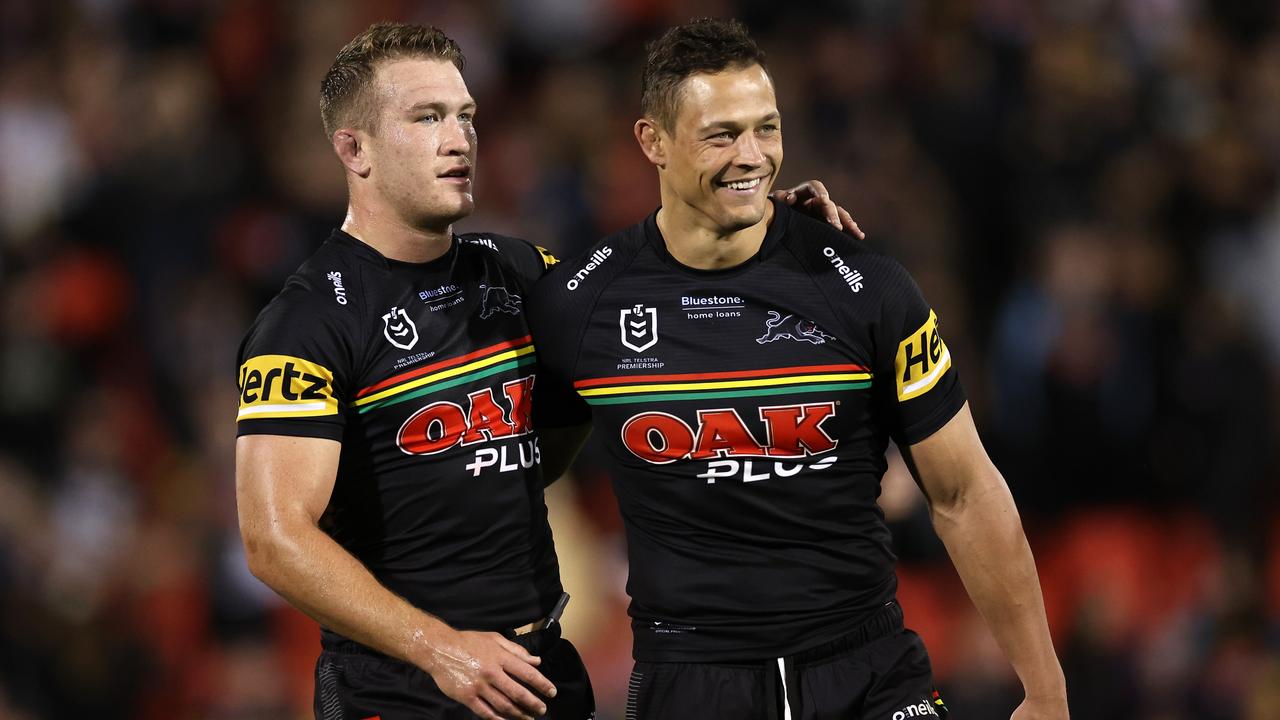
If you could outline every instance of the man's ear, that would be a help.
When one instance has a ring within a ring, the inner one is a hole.
[[[633,128],[635,137],[642,151],[648,160],[657,167],[662,168],[666,166],[666,149],[665,144],[667,137],[655,120],[648,118],[642,118],[637,120]]]
[[[351,172],[363,178],[367,178],[371,170],[364,134],[358,130],[343,128],[334,132],[332,139],[333,148],[343,165]]]

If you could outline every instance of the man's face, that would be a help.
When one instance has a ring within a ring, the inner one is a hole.
[[[382,63],[377,67],[373,89],[377,124],[368,134],[366,142],[370,155],[370,179],[377,191],[403,220],[412,227],[438,229],[470,214],[474,209],[473,185],[477,139],[473,123],[475,104],[457,68],[446,60],[400,59]]]
[[[662,173],[664,183],[685,203],[704,215],[720,232],[733,232],[759,223],[765,216],[769,192],[775,180],[783,158],[781,123],[771,79],[759,65],[711,74],[696,74],[686,78],[682,85],[673,132],[664,139],[668,148],[666,165]]]

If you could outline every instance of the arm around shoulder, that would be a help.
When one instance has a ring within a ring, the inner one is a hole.
[[[1051,641],[1037,572],[1015,503],[1005,481],[985,452],[966,403],[943,427],[903,451],[905,460],[928,498],[935,530],[943,541],[968,592],[1022,682],[1027,697],[1013,717],[1018,720],[1063,720],[1068,717],[1065,681]]]

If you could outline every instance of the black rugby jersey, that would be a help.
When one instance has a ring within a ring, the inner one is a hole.
[[[337,231],[293,274],[252,325],[240,347],[238,433],[321,437],[342,441],[336,485],[320,525],[391,591],[458,628],[493,630],[516,627],[547,614],[562,590],[543,497],[539,446],[530,421],[535,358],[523,307],[528,290],[555,259],[526,241],[489,234],[456,236],[446,255],[426,263],[397,263],[344,232]]]
[[[941,428],[963,405],[964,397],[934,315],[904,268],[822,223],[775,203],[775,215],[757,256],[732,269],[700,272],[671,258],[653,217],[601,241],[587,255],[559,265],[536,287],[529,317],[539,348],[541,390],[576,390],[584,420],[588,408],[613,464],[613,481],[627,532],[635,658],[647,661],[720,661],[777,657],[798,651],[850,630],[897,592],[890,538],[877,502],[888,440],[914,444]]]

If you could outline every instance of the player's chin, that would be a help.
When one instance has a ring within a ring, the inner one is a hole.
[[[470,191],[457,193],[440,199],[438,207],[433,209],[433,214],[442,219],[447,219],[450,223],[460,220],[472,214],[475,209],[474,197]]]
[[[736,203],[721,204],[720,210],[721,226],[728,230],[737,231],[751,227],[761,222],[765,216],[765,205],[768,196],[762,198],[757,202],[740,204]]]

